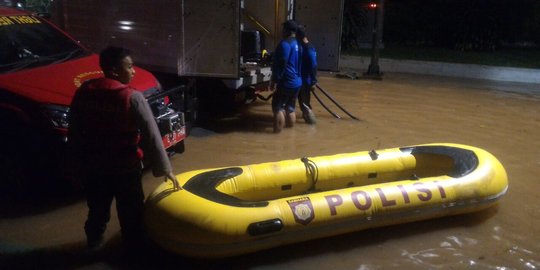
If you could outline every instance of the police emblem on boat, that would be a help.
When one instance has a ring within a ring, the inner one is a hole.
[[[314,218],[314,212],[312,204],[309,198],[307,197],[302,197],[304,198],[300,198],[291,200],[286,200],[289,205],[291,209],[294,216],[296,222],[305,225],[309,224]]]

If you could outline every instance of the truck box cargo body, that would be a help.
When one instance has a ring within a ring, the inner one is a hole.
[[[338,70],[343,1],[305,0],[162,0],[153,1],[132,0],[65,0],[59,2],[58,11],[61,25],[92,50],[97,51],[108,45],[126,46],[134,51],[137,63],[153,71],[172,73],[182,77],[215,78],[224,79],[227,85],[234,89],[266,82],[270,79],[270,67],[253,60],[246,53],[262,54],[262,50],[272,51],[281,38],[281,24],[288,19],[294,19],[307,27],[310,40],[318,50],[319,68],[325,70]],[[250,39],[256,41],[252,49],[246,48]]]

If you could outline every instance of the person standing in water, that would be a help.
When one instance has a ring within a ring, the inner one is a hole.
[[[283,39],[278,45],[273,56],[272,73],[270,84],[270,88],[274,93],[272,101],[272,107],[274,118],[274,124],[273,129],[274,133],[280,133],[284,127],[293,127],[296,121],[295,105],[299,90],[302,85],[300,74],[301,63],[300,62],[301,50],[295,37],[298,27],[297,23],[292,20],[288,20],[283,25]]]
[[[143,224],[144,195],[142,185],[142,164],[143,152],[151,167],[155,177],[164,176],[173,182],[175,189],[179,187],[166,152],[162,143],[162,139],[150,108],[142,93],[132,88],[129,84],[135,75],[134,65],[128,49],[109,46],[100,53],[100,66],[104,73],[104,77],[86,81],[75,93],[70,110],[68,138],[70,155],[79,169],[78,174],[81,178],[87,198],[88,214],[84,227],[89,248],[97,248],[102,245],[104,233],[109,220],[111,203],[115,199],[124,245],[131,250],[139,249],[145,240]]]
[[[299,106],[302,112],[302,116],[306,123],[311,124],[316,124],[316,119],[310,103],[311,91],[313,91],[317,81],[317,56],[315,48],[309,41],[307,37],[305,27],[300,25],[297,30],[296,37],[302,49],[301,62],[301,70],[302,86],[298,95]]]

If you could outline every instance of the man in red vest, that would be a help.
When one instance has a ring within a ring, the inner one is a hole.
[[[155,177],[164,176],[173,182],[177,190],[179,187],[163,145],[161,136],[149,106],[142,93],[128,86],[135,74],[129,49],[115,47],[108,47],[100,53],[100,66],[104,73],[104,77],[85,82],[76,92],[71,105],[68,139],[71,154],[77,163],[87,197],[88,217],[84,227],[89,248],[97,248],[102,244],[104,231],[110,218],[110,209],[113,198],[115,199],[124,244],[130,247],[139,247],[144,238],[143,217],[144,195],[142,185],[142,164],[143,152],[151,167]]]

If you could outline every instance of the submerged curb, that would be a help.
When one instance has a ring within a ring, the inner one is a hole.
[[[540,69],[517,68],[467,64],[446,63],[440,62],[405,60],[400,60],[381,58],[379,64],[382,72],[393,72],[404,73],[423,74],[443,76],[501,81],[540,84]],[[340,56],[340,69],[353,69],[366,71],[370,63],[370,57],[364,57],[345,55]]]

